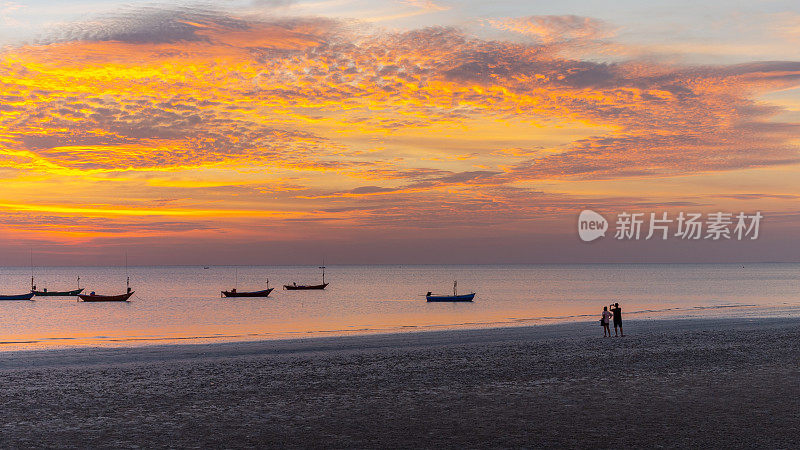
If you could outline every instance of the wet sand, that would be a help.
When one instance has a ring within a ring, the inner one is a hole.
[[[0,447],[318,447],[341,448],[386,447],[684,447],[688,446],[789,448],[800,442],[800,319],[748,320],[628,321],[626,338],[603,339],[600,324],[589,323],[501,329],[450,331],[241,343],[106,349],[73,349],[0,353]]]

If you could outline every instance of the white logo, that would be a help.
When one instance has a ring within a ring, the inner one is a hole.
[[[705,220],[703,213],[689,213],[681,212],[674,218],[667,212],[656,213],[630,212],[621,212],[616,215],[615,232],[613,238],[617,240],[642,240],[678,238],[684,240],[710,240],[714,241],[731,240],[755,240],[759,238],[761,221],[765,217],[759,210],[754,213],[713,212],[705,214]],[[610,225],[603,216],[591,210],[585,210],[580,213],[578,220],[578,231],[580,239],[586,242],[590,242],[604,236]]]
[[[603,216],[591,210],[585,210],[580,213],[578,221],[578,232],[580,239],[586,242],[589,242],[605,236],[605,233],[608,228],[608,223]]]

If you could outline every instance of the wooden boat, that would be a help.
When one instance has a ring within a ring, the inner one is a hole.
[[[79,289],[68,291],[49,291],[45,289],[41,291],[31,291],[36,296],[76,296],[84,291],[84,287]]]
[[[459,295],[457,293],[457,281],[454,280],[453,295],[434,295],[430,292],[427,292],[426,297],[427,302],[472,302],[476,294],[472,293]]]
[[[221,295],[225,297],[268,297],[271,292],[272,292],[274,288],[270,288],[258,291],[242,292],[238,292],[235,288],[230,291],[221,291]]]
[[[134,293],[130,287],[130,278],[126,276],[126,283],[127,289],[125,294],[115,295],[97,295],[94,291],[87,295],[85,294],[78,294],[78,296],[82,301],[87,302],[127,302]],[[127,268],[127,261],[126,262],[126,270]],[[127,260],[127,254],[125,259]]]
[[[310,285],[299,285],[295,283],[285,285],[282,287],[286,290],[321,290],[325,289],[328,285],[325,281],[325,269],[326,267],[323,261],[323,266],[319,266],[320,269],[322,269],[322,284]]]
[[[12,295],[0,295],[0,300],[31,300],[34,295],[33,293],[26,293],[28,294]]]
[[[299,285],[295,284],[289,285],[284,285],[284,290],[322,290],[327,287],[329,283],[322,283],[324,284],[312,285]]]
[[[269,288],[269,280],[267,277],[266,284],[266,289],[255,291],[243,291],[241,292],[234,288],[229,291],[221,291],[221,297],[268,297],[274,288]],[[235,270],[235,286],[238,285],[238,267]]]
[[[114,301],[119,302],[127,302],[130,297],[135,293],[129,290],[127,293],[118,295],[98,295],[93,293],[89,294],[79,294],[78,296],[82,301],[87,302],[110,302]]]
[[[15,295],[0,295],[0,300],[4,301],[7,300],[31,300],[34,295],[32,292],[30,293]]]
[[[474,293],[459,295],[432,295],[428,291],[426,298],[428,302],[472,302],[476,294]]]
[[[31,277],[31,292],[36,296],[76,296],[82,292],[85,288],[80,288],[80,277],[78,277],[78,289],[65,291],[48,291],[46,288],[42,290],[37,290],[34,281],[34,277]]]

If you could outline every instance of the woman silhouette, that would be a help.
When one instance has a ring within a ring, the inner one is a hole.
[[[610,318],[614,315],[612,313],[608,311],[608,307],[604,307],[601,320],[604,330],[604,337],[611,337],[609,322]]]

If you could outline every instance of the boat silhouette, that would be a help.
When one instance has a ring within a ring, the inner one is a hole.
[[[234,288],[229,291],[221,291],[220,296],[228,298],[233,297],[268,297],[274,288],[269,288],[269,280],[267,277],[266,284],[266,289],[254,291],[237,291],[238,281],[238,267],[235,267],[235,277]]]
[[[431,291],[427,292],[426,297],[427,302],[472,302],[476,294],[473,291],[473,293],[458,295],[457,292],[457,281],[454,281],[453,291],[453,295],[435,295],[430,292]]]
[[[12,295],[0,295],[0,300],[31,300],[34,295],[32,292],[31,293]]]
[[[134,292],[129,289],[128,293],[117,295],[98,295],[93,292],[89,294],[79,294],[78,296],[82,301],[87,302],[127,302]]]
[[[98,295],[93,291],[89,294],[78,294],[78,297],[85,302],[127,302],[134,293],[130,286],[130,278],[128,275],[128,269],[127,252],[125,256],[126,289],[126,293],[117,295]]]
[[[36,296],[76,296],[85,290],[84,288],[80,288],[80,277],[77,278],[78,282],[78,289],[73,290],[61,291],[50,291],[47,289],[37,290],[36,286],[34,283],[34,278],[32,275],[31,280],[31,292]]]
[[[320,269],[322,269],[322,284],[310,285],[299,285],[295,283],[285,285],[282,287],[286,290],[321,290],[325,289],[328,285],[325,281],[325,269],[326,267],[323,261],[323,266],[319,266]]]
[[[26,293],[28,294],[10,295],[0,295],[0,300],[31,300],[34,295],[33,293]]]
[[[247,291],[239,292],[235,288],[230,291],[221,291],[221,295],[225,297],[266,297],[272,292],[274,288],[270,288],[262,290],[256,291]]]

